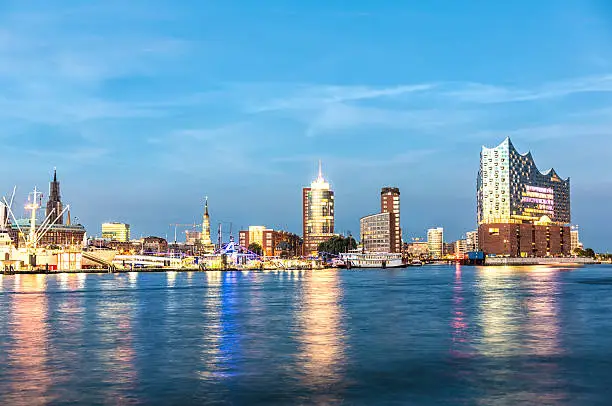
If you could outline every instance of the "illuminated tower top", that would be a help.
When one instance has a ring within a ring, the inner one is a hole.
[[[202,231],[200,241],[201,246],[204,253],[210,253],[214,252],[214,244],[212,243],[210,231],[210,219],[208,205],[208,197],[206,197],[205,202],[205,208],[203,216],[202,227]]]

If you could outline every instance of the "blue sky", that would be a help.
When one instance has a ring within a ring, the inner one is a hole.
[[[599,250],[612,249],[610,206],[612,194],[612,8],[603,1],[514,1],[510,2],[273,0],[214,1],[110,0],[99,2],[0,1],[0,134],[3,169],[0,190],[7,192],[17,183],[20,202],[35,184],[45,189],[53,167],[58,166],[65,201],[93,235],[99,234],[101,221],[129,221],[135,234],[173,235],[170,223],[199,221],[204,196],[209,196],[213,224],[232,221],[234,230],[254,223],[301,233],[301,188],[315,177],[318,158],[323,160],[324,172],[336,191],[336,231],[358,233],[358,218],[377,211],[380,186],[395,185],[402,189],[402,224],[406,237],[423,236],[427,227],[444,226],[450,241],[475,227],[475,186],[481,145],[495,146],[509,135],[520,152],[531,150],[541,170],[554,166],[560,175],[572,177],[573,221],[581,226],[583,242]]]

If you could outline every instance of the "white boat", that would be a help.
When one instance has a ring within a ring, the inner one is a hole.
[[[341,267],[349,269],[354,268],[399,268],[405,266],[402,259],[402,255],[399,253],[375,253],[349,252],[339,254],[339,259],[338,263],[340,268]]]

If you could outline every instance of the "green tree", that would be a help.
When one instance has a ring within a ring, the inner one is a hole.
[[[256,254],[261,256],[263,254],[263,250],[260,244],[256,242],[254,242],[250,244],[249,243],[248,250]]]
[[[585,256],[589,258],[595,258],[596,256],[596,254],[593,249],[589,248],[588,247],[585,251]]]
[[[342,236],[335,236],[324,242],[319,245],[318,250],[320,254],[326,253],[327,254],[337,255],[340,253],[344,253],[357,248],[357,244],[354,238],[350,236],[346,238]]]

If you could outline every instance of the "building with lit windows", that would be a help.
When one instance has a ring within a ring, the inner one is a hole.
[[[267,257],[280,256],[294,257],[302,255],[302,240],[298,235],[284,231],[269,229],[263,226],[250,226],[248,230],[243,230],[239,232],[239,245],[243,247],[248,248],[251,244],[256,243],[262,247],[263,255]]]
[[[479,236],[479,248],[488,255],[515,257],[540,257],[569,255],[571,246],[569,224],[571,220],[570,209],[570,179],[563,179],[552,169],[542,173],[537,167],[531,153],[520,154],[516,149],[508,138],[495,148],[482,147],[481,162],[477,185]]]
[[[329,183],[323,177],[320,162],[319,164],[319,173],[317,179],[313,181],[309,187],[303,188],[302,198],[303,220],[303,254],[306,256],[313,256],[318,254],[318,248],[319,244],[325,242],[334,236],[334,194]]]
[[[466,248],[468,252],[478,251],[479,249],[478,230],[474,230],[476,231],[467,232],[466,235]]]
[[[580,249],[584,249],[584,245],[581,243],[579,235],[579,230],[578,226],[572,226],[570,231],[571,235],[571,253],[573,253],[577,250]]]
[[[202,220],[202,230],[200,234],[200,248],[203,254],[209,254],[215,252],[215,245],[212,243],[210,225],[210,218],[208,204],[208,198],[206,198],[204,212]]]
[[[381,191],[381,213],[390,213],[389,217],[390,221],[389,226],[390,248],[387,252],[396,253],[401,253],[402,249],[402,231],[400,223],[400,192],[399,188],[393,187],[384,187]]]
[[[125,223],[114,222],[102,223],[102,238],[112,241],[122,242],[126,242],[130,241],[130,225]]]
[[[415,258],[421,258],[426,259],[429,255],[429,246],[427,242],[419,239],[414,239],[412,242],[404,244],[403,251],[404,256]]]
[[[436,228],[428,229],[427,237],[427,241],[429,254],[431,258],[436,259],[441,259],[444,255],[444,229],[440,227]]]
[[[366,252],[377,253],[387,253],[391,252],[391,234],[392,214],[387,212],[366,216],[360,219],[360,230],[362,249]]]

